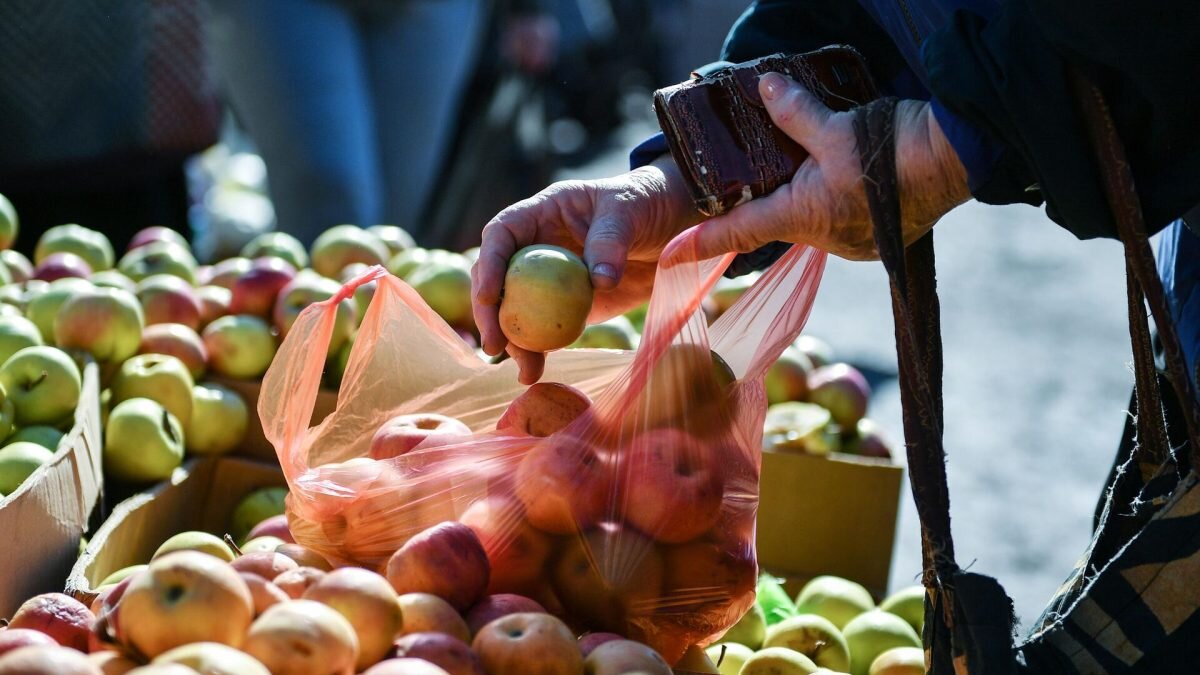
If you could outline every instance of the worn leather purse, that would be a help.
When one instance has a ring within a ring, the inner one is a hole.
[[[862,55],[849,46],[837,45],[798,55],[778,54],[724,67],[654,93],[654,107],[672,155],[687,181],[696,208],[709,217],[721,215],[739,204],[769,193],[789,180],[809,154],[774,125],[758,92],[758,77],[769,72],[780,72],[805,85],[822,103],[836,111],[846,111],[879,97]]]

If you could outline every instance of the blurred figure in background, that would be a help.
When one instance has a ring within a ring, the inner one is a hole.
[[[490,21],[510,3],[488,0],[210,0],[213,14],[208,35],[222,85],[232,109],[257,146],[267,165],[269,187],[280,228],[309,243],[324,230],[339,223],[400,225],[421,240],[423,232],[421,216],[430,199],[451,143],[466,89],[481,54]],[[537,8],[528,1],[514,4],[512,11],[531,11]],[[521,56],[538,61],[537,50],[523,50]],[[538,35],[526,30],[526,43]]]
[[[164,225],[186,234],[188,201],[183,166],[187,157],[217,142],[219,106],[206,64],[202,30],[204,9],[199,0],[159,0],[153,3],[118,0],[75,0],[49,3],[42,0],[5,0],[0,6],[0,187],[21,214],[20,251],[31,252],[40,234],[50,227],[73,221],[105,233],[120,252],[133,232],[150,225]]]

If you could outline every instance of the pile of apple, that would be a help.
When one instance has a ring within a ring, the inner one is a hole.
[[[835,576],[820,576],[812,579],[803,587],[793,602],[774,578],[764,575],[759,581],[757,602],[719,642],[707,648],[707,653],[722,675],[798,675],[808,673],[847,673],[851,675],[923,675],[925,670],[920,638],[924,614],[924,589],[918,585],[901,589],[876,606],[869,592],[858,583]]]
[[[661,656],[645,645],[609,634],[578,635],[531,598],[488,592],[490,569],[483,545],[470,527],[449,521],[427,529],[394,554],[382,574],[359,567],[334,567],[318,554],[292,542],[285,517],[276,513],[251,527],[241,548],[208,532],[183,532],[163,542],[147,563],[118,570],[103,581],[90,608],[64,594],[44,594],[26,601],[0,633],[0,675],[102,675],[157,673],[338,675],[363,672],[373,675],[619,674],[632,672],[667,675],[672,671]],[[235,509],[231,530],[244,529],[253,518],[282,510],[283,489],[269,488],[250,493]],[[708,664],[703,652],[694,649],[697,664]]]

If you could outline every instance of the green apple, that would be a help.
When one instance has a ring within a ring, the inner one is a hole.
[[[753,656],[754,650],[744,644],[732,642],[722,642],[710,646],[705,650],[707,655],[716,665],[720,675],[738,675],[746,661]]]
[[[52,253],[63,252],[72,253],[81,257],[86,261],[93,272],[112,269],[115,257],[111,243],[102,233],[74,224],[64,224],[45,230],[36,244],[33,263],[39,264]]]
[[[289,491],[284,487],[269,487],[255,490],[241,500],[235,508],[231,518],[230,533],[236,541],[241,541],[256,525],[270,517],[285,513],[285,500]]]
[[[64,352],[49,346],[26,347],[12,355],[0,367],[0,384],[15,408],[15,419],[18,426],[41,425],[56,426],[72,417],[81,396],[82,382],[79,370],[74,361]]]
[[[455,254],[435,257],[426,264],[411,272],[405,279],[430,307],[436,313],[452,326],[469,328],[473,326],[471,295],[470,264],[460,255]]]
[[[814,614],[798,614],[768,628],[762,647],[785,647],[806,655],[818,666],[837,671],[847,671],[850,666],[850,655],[846,641],[838,630],[828,619]]]
[[[54,323],[60,309],[66,302],[77,294],[92,290],[96,287],[87,280],[75,278],[65,278],[51,282],[41,290],[35,290],[33,295],[28,299],[25,309],[25,315],[37,326],[44,342],[52,344],[54,340]]]
[[[117,288],[132,293],[136,293],[136,284],[122,273],[115,269],[111,269],[93,273],[88,279],[94,286],[101,287]]]
[[[292,235],[282,232],[267,232],[259,235],[245,245],[240,252],[240,256],[249,259],[272,256],[285,260],[298,270],[307,268],[309,264],[309,257],[302,243]]]
[[[204,328],[202,337],[209,356],[210,369],[224,376],[240,379],[253,379],[263,375],[273,360],[276,349],[276,340],[269,325],[258,317],[247,315],[229,315],[218,318]]]
[[[16,308],[23,313],[26,304],[24,294],[23,284],[11,284],[0,286],[0,303]]]
[[[17,429],[6,441],[9,444],[17,442],[29,442],[37,444],[52,450],[56,450],[65,434],[57,428],[43,425],[34,425]]]
[[[101,364],[118,364],[134,355],[138,352],[145,323],[144,314],[136,296],[120,288],[95,288],[75,294],[62,305],[53,323],[54,343],[63,350],[87,352]]]
[[[916,647],[897,647],[888,650],[879,655],[870,665],[868,675],[926,675],[924,650]]]
[[[111,411],[105,431],[105,442],[103,453],[105,474],[117,479],[133,482],[149,482],[167,479],[182,462],[184,451],[183,431],[179,421],[159,403],[145,398],[133,398],[116,404]]]
[[[118,569],[107,576],[97,585],[96,589],[100,590],[108,586],[112,586],[135,574],[148,568],[147,564],[137,564]]]
[[[187,451],[199,455],[218,455],[227,453],[239,447],[244,439],[249,421],[249,409],[238,393],[227,387],[209,383],[200,383],[193,387],[193,401],[191,419],[185,426],[185,446]]]
[[[187,550],[197,551],[217,557],[228,562],[232,562],[236,556],[223,539],[207,532],[199,531],[185,531],[170,537],[156,550],[151,559],[152,561],[172,552]]]
[[[595,348],[629,350],[635,349],[638,341],[638,335],[629,318],[619,315],[603,322],[586,326],[582,334],[570,347],[575,348]]]
[[[429,250],[420,247],[416,247],[399,252],[392,256],[385,266],[389,272],[400,279],[405,279],[413,272],[428,263],[433,258],[433,253]]]
[[[808,675],[818,670],[817,666],[807,657],[790,649],[779,647],[771,647],[756,652],[746,661],[739,672],[739,675]]]
[[[718,317],[726,312],[760,277],[760,273],[756,272],[734,278],[721,278],[710,293],[715,309],[716,316]]]
[[[869,592],[861,584],[836,576],[824,575],[812,578],[801,590],[796,599],[796,606],[799,613],[810,613],[823,616],[841,630],[853,618],[876,607]]]
[[[0,385],[0,442],[11,443],[15,442],[12,437],[15,426],[15,406],[13,402],[7,395],[6,391]]]
[[[286,338],[291,327],[304,309],[313,304],[333,297],[340,292],[341,286],[333,280],[311,273],[302,272],[280,290],[274,305],[272,315],[274,325],[282,338]],[[353,300],[347,299],[338,303],[333,329],[326,356],[335,355],[350,337],[356,326],[356,308]]]
[[[921,647],[922,643],[914,630],[904,619],[883,610],[873,609],[856,616],[847,623],[842,632],[850,651],[852,675],[868,675],[871,666],[875,659],[888,650],[898,647]]]
[[[794,347],[788,347],[770,367],[765,376],[764,383],[768,404],[773,404],[790,401],[806,401],[808,394],[808,377],[813,369],[812,364],[807,356]]]
[[[624,313],[624,315],[631,323],[639,334],[643,332],[648,310],[648,304],[643,304]]]
[[[347,265],[354,263],[363,263],[369,265],[383,265],[389,260],[390,253],[386,244],[377,236],[357,226],[345,224],[330,228],[317,237],[312,246],[310,253],[312,268],[320,274],[335,280]]]
[[[143,354],[130,358],[123,363],[111,383],[114,404],[134,398],[146,398],[156,401],[168,410],[186,428],[192,416],[194,381],[188,369],[177,357],[161,354]]]
[[[41,333],[33,322],[22,316],[5,316],[0,318],[0,364],[21,349],[34,346],[40,346],[44,344]]]
[[[18,215],[13,205],[4,195],[0,194],[0,249],[9,249],[15,241],[18,235],[19,229],[19,220]]]
[[[8,495],[15,491],[20,485],[25,480],[41,466],[49,462],[53,458],[54,452],[37,444],[26,442],[19,442],[0,447],[0,495]]]
[[[826,342],[813,336],[807,335],[800,335],[793,344],[793,346],[808,357],[814,368],[820,368],[834,363],[835,358],[835,354],[832,347]]]
[[[766,634],[766,619],[765,614],[761,606],[755,603],[734,626],[729,629],[721,639],[724,642],[737,643],[755,649],[761,647]]]
[[[353,334],[350,339],[346,341],[336,354],[332,357],[328,359],[325,372],[325,385],[330,388],[335,389],[339,388],[344,377],[350,355],[353,348],[354,340]],[[490,356],[483,359],[488,360]]]
[[[763,448],[770,451],[791,452],[805,452],[813,454],[826,454],[840,449],[840,436],[832,426],[832,415],[828,410],[815,404],[796,402],[784,402],[769,406],[764,422]]]
[[[18,251],[5,249],[0,251],[0,261],[7,270],[11,279],[15,283],[23,283],[31,279],[34,273],[34,269],[31,261]]]
[[[264,535],[248,540],[239,547],[243,555],[258,552],[275,552],[278,547],[288,543],[279,537]]]
[[[118,269],[133,281],[138,282],[156,274],[168,274],[182,278],[190,284],[194,285],[196,281],[195,274],[197,263],[191,252],[185,247],[171,241],[155,241],[127,252],[118,263]]]
[[[399,226],[391,225],[381,224],[366,228],[368,232],[378,237],[387,247],[391,255],[416,247],[416,243],[413,237],[405,230]]]
[[[926,591],[924,587],[919,585],[914,585],[899,590],[889,596],[880,604],[879,608],[896,615],[908,622],[919,636],[922,632],[924,621]]]

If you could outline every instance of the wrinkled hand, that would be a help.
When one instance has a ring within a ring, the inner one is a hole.
[[[833,112],[798,83],[782,75],[770,72],[759,79],[759,89],[773,122],[811,154],[789,183],[764,197],[742,205],[700,226],[698,234],[698,254],[702,260],[732,251],[746,253],[774,241],[807,244],[851,260],[878,259],[862,178],[862,168],[853,127],[853,112]],[[970,198],[965,171],[925,102],[901,101],[896,112],[896,156],[905,244],[917,240],[947,211]]]
[[[521,383],[530,384],[541,378],[545,355],[525,351],[509,343],[500,328],[498,311],[508,260],[520,249],[531,244],[549,244],[564,247],[582,256],[590,271],[595,294],[589,322],[598,322],[635,307],[649,298],[658,259],[664,247],[677,233],[699,221],[700,215],[694,211],[681,175],[669,157],[663,157],[650,165],[618,176],[601,180],[560,182],[500,212],[483,230],[479,259],[472,269],[473,310],[485,353],[496,355],[505,349],[519,364]]]

